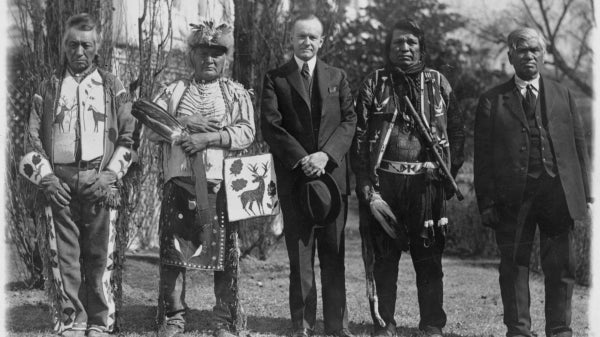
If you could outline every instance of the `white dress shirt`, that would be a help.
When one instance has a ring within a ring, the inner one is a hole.
[[[295,55],[294,54],[294,58],[298,66],[298,70],[300,73],[305,62],[306,63],[308,64],[309,72],[312,79],[314,72],[316,66],[316,62],[317,60],[316,56],[307,61],[304,61],[300,59]]]
[[[527,85],[532,85],[533,89],[534,90],[532,90],[536,98],[537,99],[539,91],[540,75],[538,74],[537,73],[536,77],[528,81],[523,80],[519,76],[515,74],[515,83],[519,91],[524,99],[526,96],[526,89]]]

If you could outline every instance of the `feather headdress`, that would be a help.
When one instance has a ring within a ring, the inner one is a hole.
[[[226,52],[230,51],[233,44],[233,40],[232,27],[227,23],[217,23],[210,19],[205,19],[196,24],[190,24],[192,31],[189,36],[187,41],[189,48],[204,47],[220,49]]]

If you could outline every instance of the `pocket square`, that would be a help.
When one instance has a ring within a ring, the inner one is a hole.
[[[328,91],[330,95],[336,94],[340,91],[338,91],[338,86],[333,86],[328,88]]]

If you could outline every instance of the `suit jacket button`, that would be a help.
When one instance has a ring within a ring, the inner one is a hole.
[[[525,145],[524,147],[523,145],[520,150],[521,150],[521,152],[525,151],[526,149]]]
[[[522,132],[526,132],[526,128],[524,126],[522,129]]]

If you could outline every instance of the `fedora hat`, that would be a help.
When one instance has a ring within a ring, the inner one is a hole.
[[[334,221],[337,217],[340,211],[342,202],[342,197],[336,182],[330,174],[326,172],[319,177],[313,178],[304,176],[296,182],[294,190],[297,203],[300,209],[313,224],[325,224]]]

